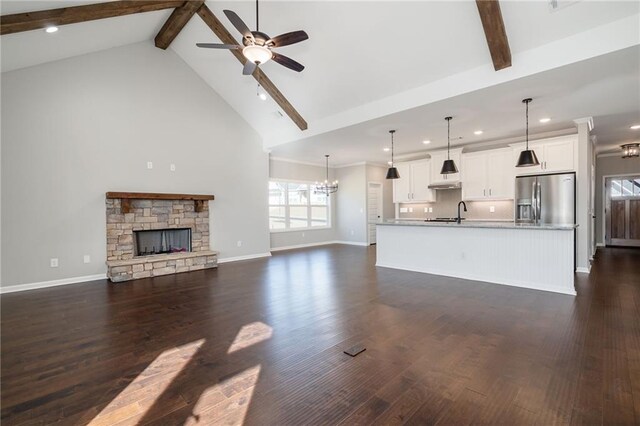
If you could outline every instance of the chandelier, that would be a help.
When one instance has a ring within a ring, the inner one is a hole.
[[[626,144],[621,146],[623,153],[622,158],[626,158],[639,157],[640,155],[640,143],[633,143],[631,144]]]
[[[326,159],[326,178],[324,182],[320,183],[316,181],[315,185],[313,190],[314,194],[324,194],[328,197],[332,193],[338,192],[338,181],[336,180],[330,183],[329,180],[329,168],[328,163],[329,159],[329,155],[325,155]]]

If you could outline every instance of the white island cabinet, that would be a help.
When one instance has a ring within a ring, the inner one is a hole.
[[[575,295],[574,278],[574,225],[522,225],[511,222],[484,222],[442,223],[396,220],[377,223],[377,266],[527,288],[571,295]],[[430,279],[425,276],[425,285]]]

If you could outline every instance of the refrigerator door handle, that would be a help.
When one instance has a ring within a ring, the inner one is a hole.
[[[540,220],[541,216],[541,185],[542,184],[538,183],[537,200],[537,209],[538,211],[537,216],[539,219],[537,220]]]
[[[536,186],[536,179],[533,180],[532,189],[532,200],[531,204],[533,215],[533,222],[536,223],[537,221],[537,207]]]

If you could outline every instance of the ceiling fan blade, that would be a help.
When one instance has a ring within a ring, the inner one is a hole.
[[[239,16],[234,12],[230,10],[224,10],[225,14],[234,27],[244,36],[242,37],[248,38],[252,40],[254,39],[252,34],[249,28]]]
[[[289,45],[297,43],[308,39],[309,37],[305,31],[300,30],[298,31],[291,32],[279,35],[270,39],[267,43],[271,44],[275,47],[280,47]]]
[[[244,66],[243,71],[243,75],[249,75],[253,74],[253,73],[257,67],[257,64],[249,60],[247,60]]]
[[[272,59],[276,62],[288,68],[297,72],[301,72],[305,67],[296,61],[283,55],[273,52],[273,56]]]
[[[196,43],[196,46],[202,48],[224,49],[238,49],[242,47],[238,45],[229,44],[209,43]]]

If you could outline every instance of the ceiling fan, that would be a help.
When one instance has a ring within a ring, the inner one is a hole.
[[[225,15],[233,25],[243,36],[242,45],[211,43],[197,43],[196,45],[202,48],[225,49],[240,49],[247,60],[243,69],[243,75],[251,75],[259,65],[263,64],[272,59],[279,64],[297,72],[301,72],[305,67],[289,57],[282,55],[273,51],[273,49],[297,43],[308,39],[307,32],[300,30],[282,34],[272,38],[265,33],[259,31],[259,23],[258,0],[256,0],[256,31],[251,31],[241,18],[234,12],[230,10],[224,10]]]

